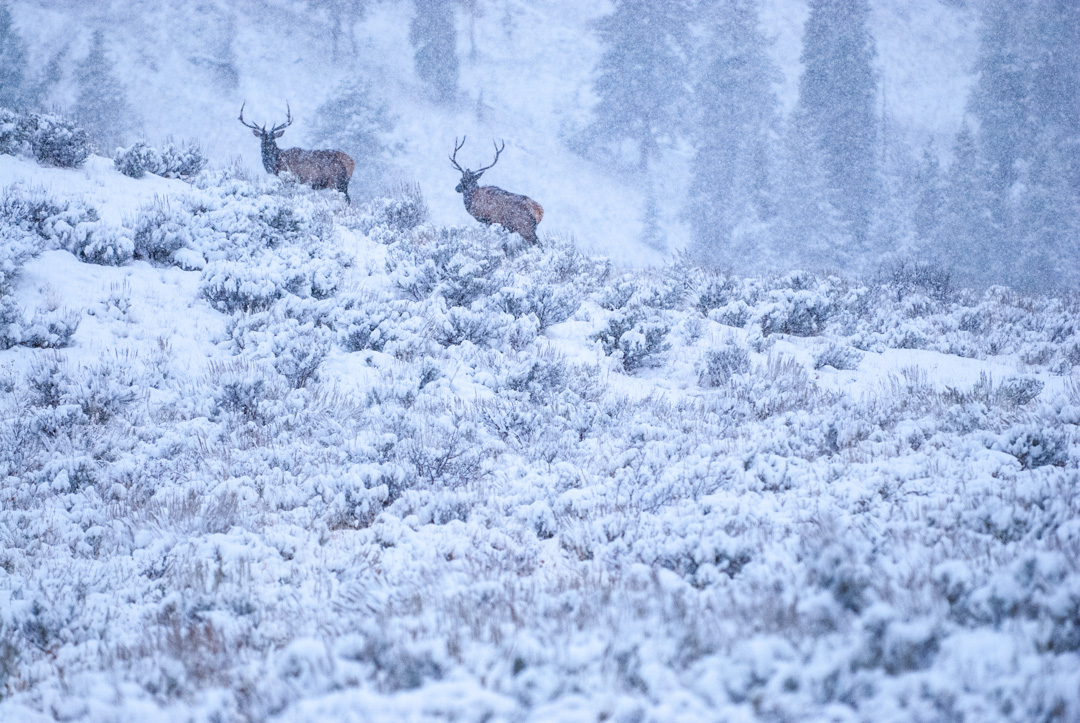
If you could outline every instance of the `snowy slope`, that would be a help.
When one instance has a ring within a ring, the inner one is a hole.
[[[0,355],[0,720],[934,720],[1072,720],[1080,716],[1080,469],[1080,310],[1075,299],[1024,297],[998,287],[976,297],[903,272],[881,285],[802,273],[748,280],[680,265],[623,274],[552,233],[538,249],[500,231],[417,223],[416,201],[404,195],[349,208],[332,192],[316,193],[238,171],[209,171],[192,185],[157,178],[127,179],[99,158],[78,170],[41,168],[29,160],[0,155],[1,211],[22,200],[61,199],[102,219],[42,223],[7,233],[40,240],[40,254],[22,263],[8,296],[22,320],[3,319],[10,329],[31,328],[33,315],[66,314],[79,324],[66,343],[27,334]],[[116,266],[88,265],[68,251],[83,228],[143,256]]]
[[[175,3],[112,0],[108,3],[24,2],[11,7],[18,29],[30,41],[32,66],[39,69],[65,44],[72,62],[84,56],[92,29],[103,28],[143,134],[154,144],[168,137],[198,139],[212,161],[222,166],[239,156],[253,173],[261,169],[257,144],[235,118],[244,100],[249,118],[280,123],[288,99],[297,120],[281,142],[306,146],[312,115],[339,81],[355,73],[369,79],[397,118],[395,169],[385,186],[401,181],[419,182],[439,223],[459,223],[466,219],[459,195],[452,191],[457,179],[446,159],[456,136],[470,136],[465,155],[473,165],[488,162],[491,138],[506,139],[508,151],[485,180],[536,198],[545,208],[543,231],[574,234],[579,245],[604,252],[624,263],[657,263],[661,257],[639,244],[645,178],[585,159],[567,149],[567,139],[590,121],[592,70],[601,51],[591,23],[611,9],[605,0],[508,0],[480,2],[475,23],[463,11],[458,18],[458,53],[461,60],[461,100],[451,109],[431,103],[415,75],[408,35],[412,2],[379,2],[354,27],[356,50],[343,40],[337,60],[332,56],[327,18],[300,0],[187,0]],[[931,139],[944,154],[961,121],[975,48],[973,10],[931,0],[915,2],[872,2],[883,91],[882,106],[890,118],[890,130],[918,144]],[[808,11],[803,0],[768,0],[762,3],[762,22],[785,80],[777,90],[787,110],[797,94],[802,27]],[[685,246],[688,232],[680,216],[688,175],[688,149],[670,149],[655,173],[663,225],[672,250]],[[236,86],[221,78],[217,64],[231,38]],[[53,102],[70,108],[76,91],[69,72]],[[359,157],[357,175],[364,174],[364,160]]]

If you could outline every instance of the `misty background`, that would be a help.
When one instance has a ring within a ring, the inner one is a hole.
[[[408,0],[143,1],[22,0],[0,4],[0,107],[59,111],[83,124],[103,155],[139,140],[194,140],[215,165],[241,164],[262,173],[258,143],[236,119],[242,102],[248,119],[260,123],[283,123],[287,100],[295,120],[279,145],[346,150],[357,162],[351,193],[360,199],[401,182],[419,183],[439,223],[468,223],[447,157],[456,136],[469,135],[459,159],[472,168],[491,162],[491,138],[506,139],[507,151],[484,181],[534,197],[546,208],[543,232],[570,232],[581,246],[633,263],[652,263],[684,250],[702,262],[747,273],[805,268],[872,274],[895,261],[918,259],[965,285],[1007,284],[1029,290],[1070,290],[1080,284],[1080,5],[1070,0],[891,0],[838,2],[787,0]]]

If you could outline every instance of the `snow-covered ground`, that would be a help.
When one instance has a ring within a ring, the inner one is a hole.
[[[191,184],[149,176],[129,180],[97,156],[79,170],[45,169],[26,159],[0,155],[0,280],[0,491],[0,720],[403,720],[670,721],[681,720],[1080,720],[1080,309],[1076,298],[1028,297],[997,287],[977,296],[918,266],[868,281],[799,273],[747,280],[678,263],[624,273],[606,258],[583,255],[570,235],[543,231],[539,249],[497,230],[423,222],[422,200],[405,190],[362,207],[238,169],[206,171]]]

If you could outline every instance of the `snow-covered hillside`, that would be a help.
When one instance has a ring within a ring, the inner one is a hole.
[[[543,721],[860,720],[1080,720],[1080,305],[1076,298],[1023,296],[998,286],[980,295],[953,288],[941,272],[909,264],[871,282],[801,273],[742,279],[681,263],[623,273],[606,258],[583,255],[571,236],[549,233],[537,248],[499,230],[427,221],[423,196],[410,186],[360,207],[239,168],[207,170],[192,182],[125,178],[101,157],[70,171],[0,154],[0,639],[0,720],[386,720]]]
[[[650,264],[663,260],[657,252],[640,244],[646,178],[630,170],[582,157],[571,150],[567,141],[589,123],[595,99],[591,86],[600,47],[594,31],[595,20],[611,10],[608,0],[509,0],[475,4],[477,17],[458,13],[458,55],[461,59],[460,98],[450,107],[430,102],[415,74],[408,36],[412,2],[369,3],[366,17],[352,27],[353,40],[343,37],[334,58],[328,17],[307,0],[188,0],[168,3],[116,0],[104,4],[42,0],[11,4],[15,25],[27,40],[30,67],[41,68],[61,50],[69,68],[51,102],[71,109],[77,91],[70,66],[86,54],[93,30],[104,30],[109,53],[132,106],[130,140],[140,135],[159,145],[166,137],[197,138],[212,161],[222,166],[238,156],[253,173],[261,170],[258,144],[236,119],[243,101],[251,118],[271,123],[284,121],[287,99],[297,120],[282,140],[283,145],[310,146],[315,113],[343,80],[357,76],[370,81],[378,99],[386,102],[396,123],[392,136],[393,158],[383,186],[419,182],[437,223],[460,223],[466,218],[447,159],[455,137],[468,135],[467,162],[474,167],[489,160],[491,137],[507,140],[507,152],[487,181],[535,197],[545,208],[544,230],[575,235],[578,245],[616,257],[621,263]],[[930,0],[878,0],[872,6],[888,132],[919,144],[931,138],[945,154],[960,124],[975,55],[975,25],[972,8]],[[799,75],[802,27],[807,15],[806,0],[768,0],[762,3],[762,24],[783,77],[777,91],[787,110],[794,105]],[[668,150],[651,176],[659,197],[660,219],[671,250],[685,247],[689,234],[683,215],[691,150],[682,144]],[[368,164],[358,157],[357,179],[363,178]]]

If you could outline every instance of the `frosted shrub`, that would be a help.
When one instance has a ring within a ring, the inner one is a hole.
[[[795,410],[813,408],[822,398],[822,394],[811,378],[803,365],[793,358],[781,355],[771,355],[764,368],[759,366],[751,376],[747,387],[740,386],[740,390],[752,406],[757,417],[763,419]]]
[[[347,528],[358,529],[370,526],[389,498],[391,488],[401,489],[400,466],[392,464],[366,462],[351,465],[341,474],[319,476],[313,482],[315,487],[322,495],[327,504],[331,528]]]
[[[387,267],[392,282],[408,298],[419,301],[431,296],[441,296],[449,307],[469,307],[475,302],[491,296],[510,282],[509,272],[504,268],[505,255],[498,244],[507,234],[501,230],[483,229],[439,229],[432,232],[423,227],[412,243],[399,243],[391,246],[387,261]]]
[[[199,145],[195,142],[190,141],[176,146],[173,142],[166,142],[160,152],[160,165],[157,170],[147,169],[166,178],[190,179],[197,175],[205,168],[207,161]]]
[[[1059,654],[1080,651],[1080,576],[1065,555],[1058,552],[1027,553],[1011,565],[997,573],[984,585],[959,598],[954,607],[954,615],[964,622],[999,626],[1009,619],[1037,621],[1041,623],[1036,629],[1036,643],[1041,648]]]
[[[480,346],[486,345],[501,337],[504,329],[514,321],[509,314],[494,314],[488,311],[477,311],[457,305],[444,311],[438,308],[432,309],[431,325],[434,339],[444,347],[463,343],[467,341]]]
[[[57,407],[62,403],[65,387],[70,377],[68,366],[64,359],[57,353],[46,353],[35,356],[28,370],[24,379],[28,393],[27,401],[29,405],[36,407]]]
[[[392,268],[390,276],[392,281],[401,294],[413,301],[419,301],[428,297],[435,289],[439,281],[439,272],[432,259],[422,260],[419,264],[407,263],[398,263],[392,260],[388,260],[388,268]]]
[[[310,259],[303,255],[295,255],[284,258],[277,256],[267,256],[257,266],[250,259],[235,263],[230,260],[217,260],[206,265],[199,283],[199,291],[211,306],[223,312],[243,311],[247,313],[269,309],[279,299],[288,294],[303,297],[325,298],[335,292],[340,271],[333,263],[323,259]]]
[[[270,421],[276,402],[284,396],[285,390],[282,378],[271,368],[266,365],[248,360],[236,360],[231,362],[211,364],[208,376],[209,389],[217,412],[235,415],[248,420],[263,423]]]
[[[688,293],[689,280],[685,275],[687,269],[675,266],[664,268],[663,272],[646,273],[640,283],[635,293],[635,301],[642,306],[653,309],[662,310],[674,310],[681,307]]]
[[[551,347],[544,347],[541,351],[529,353],[519,362],[510,368],[507,374],[506,387],[513,391],[526,393],[533,404],[545,404],[555,395],[567,388],[570,382],[570,370],[564,358]]]
[[[0,229],[8,228],[4,233],[32,235],[42,240],[41,250],[47,247],[66,247],[69,242],[73,229],[81,223],[98,221],[96,209],[86,207],[78,202],[58,201],[41,190],[18,187],[7,187],[0,198]]]
[[[1028,403],[1038,396],[1044,385],[1041,381],[1032,377],[1022,377],[1012,376],[1005,379],[1002,383],[995,385],[992,378],[989,374],[982,372],[978,381],[967,391],[948,388],[944,394],[945,400],[955,404],[966,404],[975,403],[990,408],[1001,407],[1011,410]]]
[[[128,148],[118,148],[113,157],[115,167],[123,174],[132,178],[142,178],[146,172],[157,173],[161,165],[161,157],[157,150],[144,141],[139,141]]]
[[[877,604],[867,610],[862,619],[863,646],[854,657],[853,666],[862,669],[882,668],[887,674],[895,676],[908,671],[923,670],[931,666],[940,648],[941,631],[928,622],[901,622],[892,608],[884,604]]]
[[[532,247],[529,252],[521,258],[520,271],[539,282],[562,287],[571,286],[579,290],[582,295],[595,292],[608,282],[612,267],[612,260],[602,257],[596,258],[588,257],[578,250],[572,238],[561,238],[556,236],[546,239],[544,248]]]
[[[709,275],[701,284],[697,292],[697,297],[693,304],[695,308],[704,316],[709,316],[712,311],[723,307],[736,300],[741,298],[741,280],[725,275]]]
[[[285,281],[287,290],[292,294],[303,298],[328,299],[337,292],[341,280],[344,263],[337,254],[326,257],[304,253],[299,253],[289,257]]]
[[[18,344],[21,336],[17,327],[21,324],[22,316],[21,309],[11,296],[6,296],[0,290],[0,350],[10,348]]]
[[[19,131],[19,115],[13,111],[7,108],[0,107],[0,154],[15,155],[22,151],[23,141],[22,135]]]
[[[27,261],[37,256],[43,249],[43,242],[41,238],[21,230],[16,227],[5,225],[0,225],[0,296],[10,289],[11,285],[21,272],[24,265]],[[3,224],[3,219],[0,215],[0,224]]]
[[[1033,377],[1023,377],[1013,376],[1005,379],[997,389],[996,396],[998,400],[1011,407],[1023,406],[1038,397],[1044,387],[1044,383]]]
[[[605,285],[597,294],[597,303],[603,308],[614,311],[623,309],[639,290],[639,286],[634,277],[628,275],[624,276]]]
[[[580,306],[582,298],[580,291],[576,287],[530,282],[521,285],[504,287],[494,295],[495,306],[517,318],[530,314],[534,314],[540,332],[569,318]]]
[[[1067,437],[1064,430],[1029,424],[1015,427],[1005,432],[994,446],[1017,458],[1024,469],[1032,469],[1048,465],[1064,467],[1070,458]]]
[[[188,144],[177,146],[169,142],[160,151],[150,145],[145,141],[139,141],[129,147],[117,149],[113,157],[115,167],[123,174],[133,178],[140,178],[147,172],[164,177],[188,179],[198,174],[206,166],[206,160],[197,144]]]
[[[305,218],[296,210],[288,199],[272,196],[261,196],[256,201],[253,207],[247,210],[248,219],[251,223],[250,234],[260,247],[274,248],[295,244],[306,240],[308,231]]]
[[[839,605],[846,610],[858,613],[868,604],[870,597],[870,581],[867,568],[857,551],[847,544],[833,541],[824,544],[820,550],[808,551],[807,557],[809,564],[808,570],[810,583],[831,593]]]
[[[856,370],[864,355],[857,350],[847,345],[832,342],[823,350],[814,356],[814,369],[821,369],[828,366],[838,370]]]
[[[294,319],[288,319],[274,328],[270,342],[270,354],[275,368],[294,389],[302,388],[315,379],[319,368],[330,349],[332,335],[329,329],[310,322],[302,324]]]
[[[649,317],[640,311],[632,312],[621,310],[613,313],[609,318],[607,326],[592,338],[600,342],[605,354],[611,355],[618,351],[624,371],[631,373],[645,366],[649,366],[659,362],[658,356],[669,349],[671,344],[666,340],[671,327],[658,318]]]
[[[25,117],[25,128],[32,154],[41,164],[69,168],[76,168],[82,165],[94,150],[88,133],[73,122],[58,116],[29,114]]]
[[[366,295],[353,295],[340,300],[340,310],[337,314],[334,323],[338,333],[338,343],[347,353],[369,349],[376,351],[383,351],[387,343],[398,336],[397,331],[398,323],[406,313],[402,302]]]
[[[729,338],[718,348],[711,349],[706,352],[702,361],[702,366],[699,376],[700,384],[705,387],[718,387],[727,383],[733,375],[750,372],[751,366],[749,351],[740,345],[733,339]]]
[[[83,414],[92,424],[103,424],[119,414],[123,409],[137,398],[139,391],[137,378],[131,365],[124,359],[116,361],[108,360],[94,365],[80,367],[70,375],[64,389],[64,402],[78,405]]]
[[[0,348],[9,348],[16,345],[38,348],[51,349],[67,347],[78,328],[81,319],[78,313],[62,309],[47,311],[37,311],[27,320],[17,306],[6,302],[0,310]]]
[[[344,258],[330,246],[333,236],[333,217],[325,207],[313,204],[309,196],[302,191],[292,197],[276,194],[260,193],[252,198],[225,196],[218,207],[212,207],[200,221],[220,239],[220,248],[215,250],[219,256],[235,260],[251,257],[282,249],[289,249],[292,254],[305,253],[312,257],[322,252],[340,262]],[[249,193],[260,190],[248,188]]]
[[[393,240],[400,234],[416,228],[426,223],[429,217],[429,210],[419,185],[403,183],[391,189],[385,196],[374,199],[359,209],[353,223],[358,230],[388,243]],[[375,230],[384,230],[390,233],[375,234]]]
[[[451,409],[440,403],[432,403],[424,407],[419,427],[400,444],[397,451],[400,460],[405,463],[417,481],[424,487],[454,489],[475,483],[490,472],[489,463],[495,450],[479,424],[470,416],[457,409]],[[396,496],[392,489],[391,496]]]
[[[134,242],[123,231],[119,231],[99,222],[84,222],[76,226],[71,234],[67,247],[76,257],[83,261],[100,265],[115,266],[123,265],[132,259],[134,254]]]
[[[82,428],[94,443],[111,444],[112,440],[102,436],[100,427],[120,416],[139,395],[140,389],[137,375],[128,363],[128,359],[107,360],[96,364],[74,368],[53,351],[35,357],[23,380],[29,419],[35,432],[50,438],[65,436],[72,439]],[[76,454],[74,460],[54,459],[56,472],[63,467],[70,477],[79,465]],[[89,470],[79,474],[96,476],[96,472]],[[90,461],[87,466],[95,468],[96,464]]]
[[[189,226],[191,216],[179,210],[173,210],[168,201],[158,201],[140,209],[135,223],[133,235],[133,252],[135,257],[147,260],[155,264],[172,264],[176,252],[190,246],[192,237]]]
[[[803,290],[781,289],[770,294],[772,301],[759,315],[759,325],[764,336],[779,333],[801,336],[815,336],[822,333],[833,308],[828,297],[814,290]]]
[[[899,262],[883,270],[879,275],[881,280],[898,301],[917,294],[923,294],[940,303],[947,303],[953,295],[952,279],[949,271],[927,262],[921,262],[912,259]]]
[[[287,293],[281,267],[253,266],[248,262],[216,261],[206,265],[200,281],[200,292],[213,308],[225,313],[240,311],[250,313],[268,309]]]
[[[417,690],[427,681],[442,679],[446,673],[447,661],[440,662],[440,656],[433,652],[436,648],[423,644],[411,644],[402,637],[395,637],[395,633],[373,620],[366,620],[361,623],[361,634],[345,637],[337,647],[336,654],[343,660],[372,666],[377,690],[388,693],[405,690]]]

